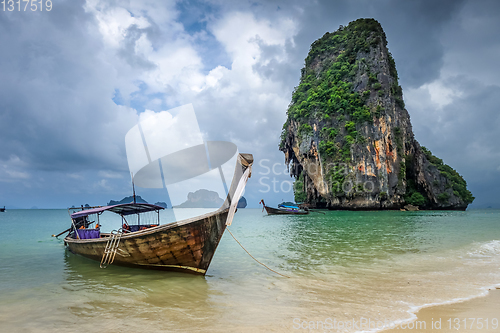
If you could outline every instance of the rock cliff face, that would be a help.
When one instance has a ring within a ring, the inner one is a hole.
[[[328,33],[313,43],[302,70],[300,83],[293,93],[281,137],[280,150],[284,152],[291,175],[296,177],[295,188],[296,201],[309,203],[316,207],[327,207],[333,209],[398,209],[407,204],[417,205],[422,209],[452,209],[463,210],[475,199],[467,189],[465,180],[454,170],[417,142],[413,134],[409,115],[405,107],[394,60],[388,50],[385,33],[379,23],[372,19],[359,19],[333,33]]]

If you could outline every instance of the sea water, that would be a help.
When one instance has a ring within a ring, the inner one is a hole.
[[[50,237],[69,227],[70,222],[67,210],[10,210],[0,214],[0,332],[168,332],[175,331],[234,332],[268,332],[315,331],[349,332],[377,330],[359,325],[369,321],[390,324],[411,320],[418,309],[424,306],[458,301],[483,295],[487,289],[500,284],[500,210],[472,210],[464,212],[438,211],[405,212],[395,211],[359,212],[332,211],[314,212],[306,216],[268,216],[257,209],[239,209],[229,230],[255,258],[286,277],[276,274],[254,261],[226,231],[223,236],[206,276],[201,276],[109,266],[105,269],[99,269],[99,263],[70,253],[66,250],[62,240]],[[120,227],[121,220],[103,215],[101,223],[105,231]],[[168,209],[161,215],[167,220],[173,216]],[[355,323],[358,327],[347,327],[347,322]]]

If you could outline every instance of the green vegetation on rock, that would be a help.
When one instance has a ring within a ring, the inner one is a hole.
[[[422,147],[425,157],[421,155],[420,146],[413,136],[409,115],[406,109],[394,59],[387,48],[386,36],[380,24],[375,19],[358,19],[332,33],[327,33],[312,44],[301,73],[299,85],[294,89],[281,136],[280,150],[284,152],[286,163],[294,166],[289,173],[296,178],[294,189],[295,201],[307,201],[314,205],[323,204],[331,208],[396,209],[407,203],[427,209],[463,209],[475,199],[467,189],[464,179],[454,170]],[[309,173],[309,165],[320,171],[324,186],[319,186],[318,175]],[[305,180],[310,178],[316,181],[305,186]]]
[[[333,193],[339,195],[343,195],[343,186],[345,179],[345,169],[344,169],[340,167],[337,167],[330,169],[327,175],[327,180],[331,187],[332,194]]]
[[[443,163],[442,159],[440,159],[435,156],[426,148],[422,146],[421,148],[428,160],[432,165],[436,166],[442,176],[444,176],[447,180],[447,188],[453,188],[453,193],[463,200],[467,205],[473,202],[475,198],[469,190],[467,190],[467,184],[463,177],[455,170],[448,165]],[[447,202],[449,198],[449,193],[443,192],[436,198],[441,202]]]
[[[320,39],[314,42],[306,59],[306,67],[311,64],[315,57],[320,56],[326,53],[337,52],[344,49],[352,63],[355,60],[357,53],[361,51],[367,53],[370,51],[370,47],[374,47],[382,41],[384,45],[387,45],[385,33],[379,23],[373,19],[359,19],[352,22],[346,27],[338,30],[332,33],[327,33]]]
[[[304,173],[301,173],[301,174],[296,180],[293,187],[294,191],[294,198],[295,202],[299,203],[301,202],[305,202],[307,198],[307,194],[304,190]]]
[[[413,192],[411,196],[406,200],[407,203],[416,206],[423,206],[425,205],[427,201],[426,199],[421,193],[417,192]]]
[[[421,207],[425,206],[428,202],[428,201],[425,195],[419,192],[416,187],[415,183],[413,179],[408,179],[406,189],[405,202],[412,205]]]
[[[448,203],[448,200],[450,196],[448,193],[444,192],[442,193],[440,193],[437,197],[438,201],[442,203]]]
[[[337,150],[338,152],[336,145],[335,147],[335,143],[331,141],[320,141],[319,146],[318,148],[321,155],[325,155],[331,157],[332,157],[336,156]]]
[[[349,26],[332,33],[327,33],[321,38],[313,43],[305,62],[306,66],[302,71],[301,83],[294,91],[292,97],[292,102],[288,110],[288,120],[284,125],[279,148],[283,148],[287,129],[291,119],[299,124],[298,136],[301,141],[307,133],[312,135],[311,120],[331,122],[335,120],[337,129],[343,122],[348,134],[343,137],[338,137],[338,131],[332,132],[334,128],[325,126],[331,130],[321,132],[321,138],[318,147],[323,157],[346,162],[351,162],[351,146],[357,142],[362,143],[367,141],[355,131],[356,124],[372,123],[374,114],[365,103],[370,93],[368,88],[361,94],[354,91],[352,83],[362,67],[369,76],[371,87],[374,91],[383,88],[374,73],[370,73],[364,57],[357,60],[359,52],[369,53],[372,48],[378,46],[381,42],[387,44],[385,35],[379,23],[372,19],[360,19],[349,24]],[[320,61],[322,68],[317,68]]]
[[[313,130],[311,126],[310,125],[306,123],[307,124],[302,124],[299,128],[298,135],[299,133],[299,137],[303,138],[305,136],[312,134]]]

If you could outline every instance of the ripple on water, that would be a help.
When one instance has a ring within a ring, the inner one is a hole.
[[[291,277],[287,279],[273,274],[253,261],[230,236],[224,235],[206,277],[115,267],[99,270],[99,263],[67,253],[61,242],[49,237],[56,230],[65,230],[67,223],[67,211],[14,211],[16,223],[4,223],[4,232],[0,234],[0,261],[0,322],[6,331],[55,332],[106,330],[117,332],[158,331],[264,331],[287,332],[294,328],[294,320],[323,321],[328,318],[343,320],[366,318],[389,320],[396,322],[413,318],[411,312],[428,304],[447,302],[480,294],[486,286],[500,283],[500,243],[499,212],[484,215],[479,212],[333,212],[303,216],[264,216],[259,210],[243,209],[238,211],[231,230],[247,249],[259,260]],[[27,235],[17,231],[31,230]]]

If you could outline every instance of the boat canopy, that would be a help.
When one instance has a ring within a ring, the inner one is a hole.
[[[299,209],[299,207],[297,206],[279,205],[278,207],[281,208],[288,208],[295,209]]]
[[[165,208],[160,206],[144,203],[128,203],[126,204],[121,204],[109,206],[105,206],[81,211],[71,214],[71,218],[74,219],[80,217],[101,213],[105,211],[110,211],[123,216],[134,214],[144,213],[146,212],[163,210]]]
[[[298,205],[292,202],[283,202],[278,205],[278,208],[286,208],[299,209]]]

